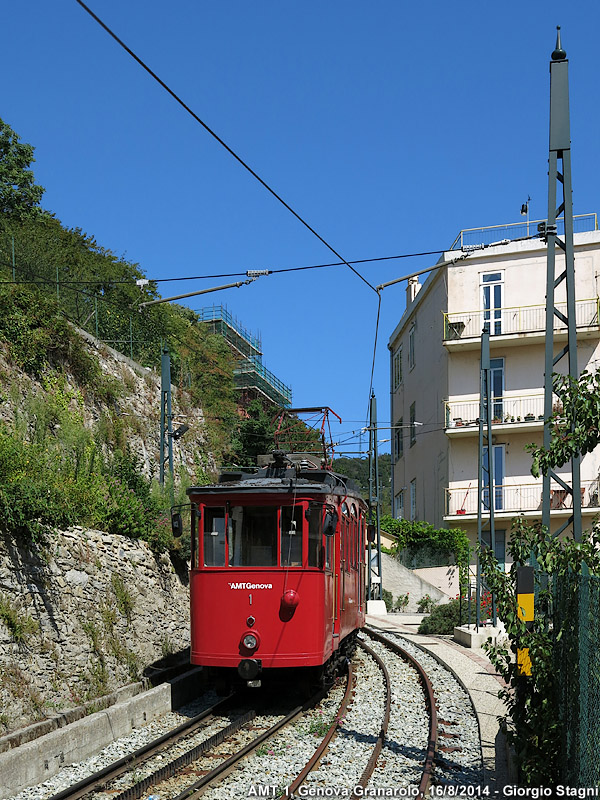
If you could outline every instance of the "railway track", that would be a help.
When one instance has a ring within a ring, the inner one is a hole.
[[[465,749],[459,735],[465,724],[443,708],[439,716],[436,711],[440,701],[427,675],[415,646],[394,634],[365,628],[345,683],[339,680],[327,696],[315,695],[306,703],[290,709],[265,708],[249,710],[238,697],[226,698],[179,727],[105,769],[54,796],[49,800],[78,800],[85,797],[136,800],[156,794],[163,800],[194,800],[204,794],[206,799],[248,797],[249,787],[257,786],[256,795],[281,798],[301,795],[300,786],[341,788],[363,797],[365,788],[412,787],[415,796],[425,797],[430,785],[468,784],[480,785],[480,773],[460,762]],[[444,707],[444,691],[456,706],[452,687],[440,690]],[[219,717],[226,714],[234,719],[225,726]]]
[[[137,800],[155,794],[175,800],[193,800],[203,794],[207,787],[224,779],[240,762],[281,730],[302,716],[306,710],[317,704],[324,694],[322,689],[303,704],[295,707],[286,714],[277,714],[273,724],[265,723],[274,715],[252,709],[238,714],[233,710],[239,698],[233,696],[226,698],[180,726],[116,762],[52,796],[49,800],[77,800],[90,797],[118,800]],[[169,754],[199,732],[207,730],[212,721],[227,713],[236,713],[234,720],[206,738],[173,757]],[[346,685],[351,686],[351,669]],[[213,767],[214,759],[220,762]]]

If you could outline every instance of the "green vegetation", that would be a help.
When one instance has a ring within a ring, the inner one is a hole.
[[[394,605],[392,592],[386,589],[382,589],[382,598],[385,604],[387,612],[389,612],[393,610]]]
[[[34,176],[30,168],[31,164],[34,160],[33,156],[34,148],[30,145],[21,142],[19,138],[9,125],[0,119],[0,216],[15,220],[22,220],[39,214],[39,203],[44,192],[44,188],[34,183]]]
[[[395,610],[401,612],[405,610],[408,605],[409,601],[409,592],[398,596],[394,606]]]
[[[433,599],[427,594],[420,598],[417,604],[417,611],[420,613],[431,613],[433,609],[438,605],[438,601]]]
[[[476,602],[472,597],[470,601],[463,597],[462,602],[458,598],[453,598],[447,603],[437,605],[434,600],[430,603],[430,614],[421,621],[418,631],[425,634],[452,635],[455,627],[467,624],[470,614],[470,619],[474,624],[476,617]],[[481,620],[489,619],[490,601],[488,595],[481,600]]]
[[[402,519],[395,519],[389,515],[383,515],[380,521],[382,530],[396,537],[397,542],[392,554],[396,555],[404,550],[415,551],[426,548],[453,556],[459,568],[459,585],[463,586],[467,585],[470,554],[470,545],[466,533],[460,529],[436,529],[430,523],[417,521],[412,522]]]
[[[483,549],[480,558],[485,582],[495,596],[500,619],[504,622],[508,639],[508,649],[490,645],[488,651],[492,662],[508,685],[500,694],[506,702],[512,725],[507,734],[515,749],[519,770],[519,785],[552,787],[562,783],[561,766],[561,741],[564,736],[555,701],[559,690],[556,663],[578,663],[578,654],[564,650],[578,648],[571,635],[576,623],[568,613],[561,617],[553,612],[551,589],[547,585],[549,575],[553,580],[587,571],[593,575],[600,575],[600,528],[597,522],[584,533],[580,542],[552,537],[540,525],[532,526],[519,519],[513,529],[508,549],[513,562],[507,574],[489,548]],[[528,446],[533,455],[532,473],[536,476],[563,465],[575,454],[588,452],[600,443],[600,375],[584,372],[578,380],[562,376],[554,376],[554,391],[559,400],[551,420],[552,439],[549,450],[534,445]],[[536,565],[536,612],[531,628],[521,619],[516,598],[516,576],[518,567],[530,563],[531,558]],[[527,648],[531,664],[531,675],[521,674],[517,662],[517,651]]]
[[[357,483],[364,498],[368,498],[369,490],[369,466],[367,458],[351,458],[341,457],[333,460],[333,471],[351,478]],[[378,457],[378,467],[380,486],[380,497],[382,513],[388,516],[391,512],[391,454],[383,454]]]
[[[32,617],[22,612],[17,603],[14,602],[4,594],[0,594],[0,619],[8,629],[14,641],[20,644],[39,632],[39,627]]]
[[[116,600],[117,606],[122,615],[125,616],[128,626],[131,622],[132,614],[134,603],[130,592],[125,586],[124,581],[118,573],[113,573],[111,577],[111,584]]]

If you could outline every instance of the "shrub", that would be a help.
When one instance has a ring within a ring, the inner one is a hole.
[[[389,590],[383,589],[382,592],[382,598],[385,604],[387,612],[392,611],[393,607],[393,595]]]
[[[409,592],[406,593],[397,597],[395,605],[395,609],[398,611],[403,611],[407,606],[409,602]]]
[[[451,635],[455,627],[466,624],[469,618],[469,610],[471,622],[475,622],[476,616],[476,601],[472,598],[469,602],[466,598],[462,598],[462,621],[461,617],[461,605],[458,596],[447,603],[434,605],[429,616],[423,619],[417,632],[429,634]],[[491,600],[484,597],[481,601],[480,619],[484,620],[488,618],[491,605]]]
[[[419,613],[430,613],[437,605],[438,601],[431,598],[429,594],[427,594],[420,598],[417,605],[417,609]]]

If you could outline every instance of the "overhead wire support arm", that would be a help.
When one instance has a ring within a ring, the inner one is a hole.
[[[207,293],[234,288],[238,288],[251,283],[257,279],[255,276],[247,280],[219,286],[193,292],[145,302],[139,304],[138,309],[140,311],[144,308],[163,303],[187,298]]]

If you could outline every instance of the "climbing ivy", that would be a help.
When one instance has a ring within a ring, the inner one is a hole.
[[[468,584],[468,574],[471,550],[468,536],[462,529],[454,528],[443,528],[437,529],[429,523],[421,521],[410,521],[402,519],[396,519],[388,515],[383,515],[380,521],[381,529],[397,538],[397,543],[393,549],[394,553],[407,549],[415,549],[428,546],[434,549],[453,554],[459,569],[459,583],[462,588]]]

